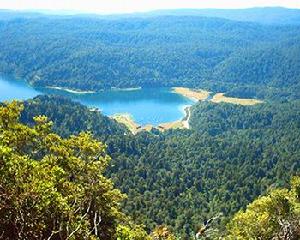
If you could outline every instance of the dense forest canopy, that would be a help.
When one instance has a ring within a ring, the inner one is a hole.
[[[223,19],[194,16],[154,16],[145,18],[139,17],[125,17],[100,19],[94,16],[60,17],[48,17],[43,15],[38,18],[18,18],[0,22],[0,72],[23,78],[35,86],[55,86],[71,88],[77,90],[98,90],[114,87],[131,87],[184,86],[202,88],[218,91],[231,91],[232,94],[257,96],[261,98],[283,97],[298,98],[299,91],[299,79],[300,31],[298,25],[261,25],[257,23],[241,22]]]
[[[192,108],[191,130],[171,130],[164,133],[160,133],[155,131],[151,133],[143,132],[135,136],[130,134],[119,134],[124,131],[122,127],[116,127],[117,123],[111,120],[102,125],[92,125],[87,129],[90,119],[96,122],[103,123],[103,116],[99,113],[91,112],[85,107],[77,103],[55,97],[42,96],[26,102],[21,118],[24,123],[32,124],[32,116],[49,113],[50,118],[53,122],[53,128],[56,132],[67,136],[85,130],[91,131],[96,138],[104,141],[107,145],[107,150],[113,160],[106,174],[111,177],[118,188],[128,196],[123,205],[125,212],[131,216],[136,222],[145,224],[148,231],[158,225],[165,224],[184,237],[192,236],[204,221],[220,213],[225,214],[218,220],[218,224],[222,229],[233,214],[270,188],[286,186],[291,176],[299,174],[300,164],[299,140],[300,136],[300,101],[262,104],[254,107],[237,106],[228,104],[199,103]],[[85,121],[74,128],[74,124],[83,120]]]

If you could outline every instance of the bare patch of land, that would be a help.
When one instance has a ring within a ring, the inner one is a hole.
[[[263,101],[255,99],[246,99],[238,98],[228,97],[224,96],[224,93],[218,93],[214,95],[211,101],[215,103],[219,103],[222,102],[234,104],[243,105],[254,105],[258,104],[263,103]]]
[[[182,87],[173,87],[172,90],[176,93],[182,95],[195,101],[203,101],[207,99],[209,97],[210,93],[210,92],[204,90],[198,89],[193,89]]]
[[[183,129],[184,127],[183,122],[180,120],[176,121],[167,123],[163,123],[159,124],[158,128],[160,131],[164,131],[170,129]]]
[[[155,129],[155,127],[153,125],[149,124],[146,125],[141,127],[141,130],[150,131],[153,129]]]
[[[190,128],[189,123],[189,122],[191,115],[191,106],[187,106],[184,110],[185,112],[185,116],[182,120],[181,122],[182,122],[184,128],[188,129]]]
[[[101,110],[100,109],[96,107],[93,107],[88,109],[92,112],[100,112]]]
[[[123,114],[117,114],[111,117],[114,119],[118,122],[123,124],[134,134],[139,133],[137,132],[141,131],[141,126],[136,123],[130,114],[126,114],[127,113]]]

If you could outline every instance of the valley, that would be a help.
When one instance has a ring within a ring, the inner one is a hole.
[[[268,8],[242,9],[180,9],[113,15],[81,14],[41,11],[34,12],[0,9],[0,240],[38,239],[71,240],[83,239],[100,240],[235,240],[264,239],[273,240],[300,239],[300,27],[300,9]]]

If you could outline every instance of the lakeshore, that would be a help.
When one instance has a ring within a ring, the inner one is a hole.
[[[133,120],[142,126],[150,125],[157,126],[161,123],[166,123],[175,121],[182,118],[184,114],[181,110],[183,106],[191,105],[195,102],[178,94],[172,93],[170,88],[130,88],[123,91],[117,89],[113,90],[109,89],[104,91],[100,90],[95,92],[89,91],[85,91],[85,89],[79,89],[74,87],[66,88],[64,86],[50,85],[47,87],[35,87],[27,82],[5,76],[0,76],[0,87],[2,91],[0,97],[1,101],[16,99],[26,99],[33,98],[39,95],[47,94],[52,95],[56,95],[68,98],[87,106],[91,112],[101,111],[101,114],[108,116],[112,116],[119,113],[128,113],[135,119]],[[150,129],[153,127],[147,126],[146,129]]]
[[[116,114],[110,117],[120,123],[125,125],[129,130],[131,133],[135,135],[136,134],[139,132],[144,131],[150,131],[155,127],[150,124],[148,124],[144,126],[142,126],[136,123],[131,115],[127,113],[122,113],[124,114]]]
[[[256,99],[245,99],[241,98],[229,97],[225,96],[225,93],[215,93],[211,98],[210,96],[211,92],[199,89],[193,89],[181,87],[176,87],[172,88],[172,91],[183,96],[194,100],[195,101],[208,101],[208,100],[215,103],[221,103],[221,102],[233,104],[248,106],[259,104],[264,102],[263,101]]]
[[[172,122],[162,123],[157,126],[154,126],[150,124],[146,124],[145,126],[142,126],[135,122],[133,118],[130,114],[126,113],[120,114],[116,114],[110,117],[120,123],[125,125],[130,131],[134,135],[142,131],[150,131],[154,129],[156,129],[162,132],[171,129],[189,129],[189,121],[191,114],[190,110],[191,106],[187,106],[184,108],[185,116],[180,120],[174,121]]]
[[[191,106],[200,101],[211,101],[217,104],[223,102],[234,104],[251,105],[262,103],[262,101],[255,99],[243,99],[228,97],[223,93],[219,93],[213,94],[208,91],[197,89],[179,87],[175,88],[129,88],[121,90],[117,89],[99,92],[75,90],[62,87],[50,86],[46,88],[39,88],[35,89],[24,81],[19,81],[12,79],[2,77],[0,80],[0,85],[3,91],[1,97],[2,101],[12,99],[23,99],[32,98],[41,94],[55,94],[68,97],[89,107],[91,112],[96,112],[101,111],[101,113],[107,116],[111,116],[119,122],[123,124],[134,134],[143,131],[150,131],[154,129],[161,131],[165,131],[169,129],[190,129],[189,121],[191,114]],[[117,114],[119,113],[129,113],[127,114]]]
[[[191,116],[191,110],[192,105],[184,106],[184,111],[185,115],[182,119],[170,122],[161,123],[156,126],[149,124],[142,126],[136,123],[131,115],[127,114],[115,114],[112,118],[121,123],[125,125],[133,134],[137,134],[138,132],[145,131],[150,131],[153,129],[157,129],[162,132],[171,129],[190,129],[189,121]],[[236,104],[245,106],[249,106],[259,104],[264,102],[256,99],[244,99],[240,98],[226,97],[224,93],[216,93],[211,98],[211,92],[199,89],[193,89],[181,87],[175,87],[171,89],[172,92],[193,100],[194,102],[203,101],[210,101],[216,103],[221,103],[223,102],[232,104]]]
[[[135,91],[143,89],[141,88],[143,87],[138,87],[124,88],[111,87],[111,90],[114,91]]]
[[[132,134],[136,134],[137,133],[141,126],[136,123],[131,115],[127,113],[122,113],[124,114],[116,114],[110,117],[120,123],[125,125],[130,131]]]
[[[87,91],[75,90],[67,88],[62,87],[48,86],[46,88],[58,90],[61,90],[69,93],[76,94],[88,94],[97,93],[94,91]]]
[[[173,92],[181,95],[190,99],[194,101],[203,101],[207,99],[210,95],[212,93],[205,90],[199,89],[193,89],[182,87],[173,87],[172,90]]]

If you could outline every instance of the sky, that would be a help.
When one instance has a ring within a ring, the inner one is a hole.
[[[71,10],[83,12],[89,12],[106,14],[113,13],[122,13],[141,12],[160,9],[194,8],[245,8],[254,7],[275,6],[279,6],[291,8],[300,8],[300,0],[0,0],[0,9],[15,9],[20,10],[37,9],[60,10]]]

